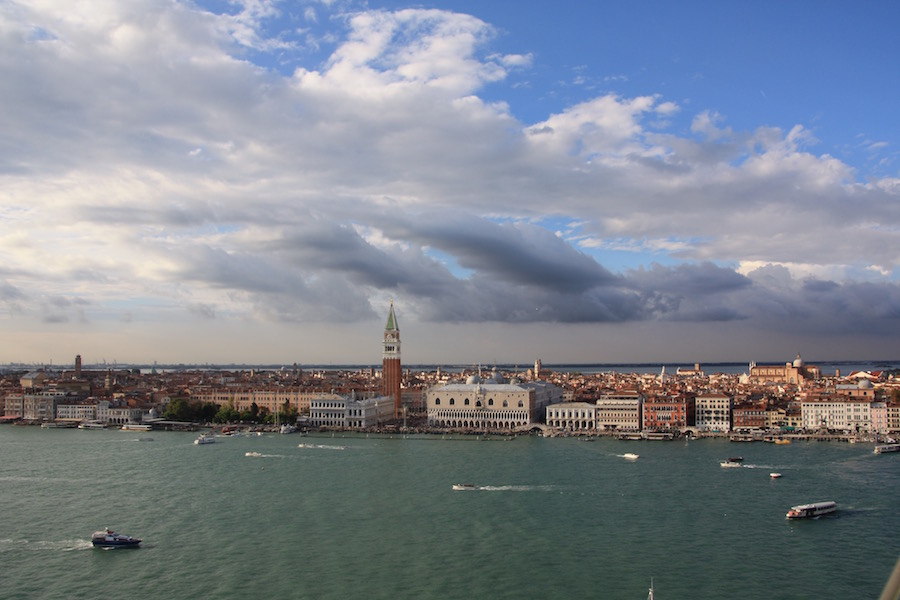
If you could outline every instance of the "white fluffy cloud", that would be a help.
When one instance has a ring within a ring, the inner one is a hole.
[[[194,322],[348,322],[380,315],[380,303],[393,296],[411,320],[436,322],[599,323],[654,321],[776,323],[790,316],[795,327],[820,327],[831,319],[870,319],[869,331],[899,332],[898,277],[898,180],[858,181],[855,171],[830,155],[813,153],[815,142],[806,128],[734,131],[714,112],[700,109],[687,133],[670,131],[666,119],[687,109],[655,93],[629,98],[605,93],[529,124],[516,120],[506,103],[483,100],[481,90],[534,62],[527,50],[503,56],[492,51],[493,27],[471,16],[439,10],[364,11],[327,16],[328,4],[303,12],[304,24],[329,23],[335,48],[322,63],[300,62],[303,30],[270,31],[283,6],[273,2],[241,2],[231,14],[215,14],[174,1],[94,2],[87,6],[45,1],[8,2],[0,8],[0,79],[15,84],[0,86],[0,305],[6,308],[5,321],[34,320],[33,337],[54,326],[78,324],[85,336],[111,322],[136,324],[180,322],[187,337]],[[652,249],[660,261],[620,270],[605,262],[606,249]],[[579,237],[558,236],[542,224],[558,217],[578,222]],[[299,63],[286,70],[265,62],[285,51]]]

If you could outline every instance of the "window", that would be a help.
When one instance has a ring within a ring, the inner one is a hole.
[[[449,400],[449,404],[451,405],[455,405],[455,400],[456,399],[452,398]]]
[[[435,405],[440,405],[441,401],[440,402],[440,398],[436,398],[435,401]]]
[[[491,406],[495,405],[494,404],[493,398],[488,400],[488,405]]]
[[[464,401],[464,405],[468,406],[470,403],[470,401],[467,397]]]

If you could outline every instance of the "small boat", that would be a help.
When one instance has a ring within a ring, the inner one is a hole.
[[[114,548],[119,547],[138,547],[143,540],[127,535],[118,534],[107,528],[107,529],[93,533],[91,541],[94,547]]]
[[[245,452],[245,456],[248,457],[263,457],[262,453],[254,451],[247,451],[249,452]]]
[[[787,519],[816,518],[824,515],[836,512],[836,503],[833,501],[820,502],[793,506],[786,514]]]
[[[740,468],[742,465],[743,457],[731,457],[726,460],[721,462],[720,465],[724,468]]]
[[[623,458],[627,460],[637,460],[639,457],[639,455],[634,453],[626,453],[622,455],[622,459]]]
[[[780,445],[791,444],[791,440],[782,438],[778,438],[773,442],[777,445]]]
[[[211,434],[203,433],[196,438],[193,443],[196,445],[201,445],[215,443],[216,441],[215,437]]]
[[[877,454],[896,452],[900,452],[900,444],[884,444],[880,445],[876,445],[874,449],[874,453]]]
[[[78,426],[79,429],[107,429],[107,423],[100,421],[82,421]]]
[[[655,596],[654,595],[654,590],[653,581],[651,577],[651,583],[647,600],[654,600]]]
[[[770,478],[774,479],[781,478],[782,476],[782,474],[777,472],[771,472],[770,474]]]
[[[452,489],[456,491],[473,490],[479,489],[474,484],[468,483],[460,483],[458,484],[453,484]]]
[[[295,426],[290,424],[286,424],[281,426],[280,431],[281,434],[288,434],[295,433],[297,430]]]

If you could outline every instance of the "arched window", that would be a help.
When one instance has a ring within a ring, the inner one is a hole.
[[[508,407],[508,401],[506,400],[504,400],[502,404],[502,405],[504,408]]]
[[[449,400],[449,404],[451,405],[455,405],[455,400],[456,399],[452,398]]]
[[[480,400],[476,401],[476,407],[482,407],[482,404]]]
[[[518,407],[521,408],[525,405],[524,404],[522,400],[519,400],[518,403]]]
[[[491,406],[495,405],[494,404],[493,398],[488,400],[488,405]]]
[[[440,405],[441,403],[440,398],[436,398],[435,401],[435,405]]]
[[[464,403],[467,407],[470,403],[470,401],[467,397],[464,401]]]

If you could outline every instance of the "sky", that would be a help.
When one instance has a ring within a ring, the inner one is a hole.
[[[390,302],[394,302],[406,364],[702,362],[880,359],[900,359],[900,85],[899,3],[663,1],[600,2],[277,0],[0,0],[0,363],[101,363],[378,364]]]

